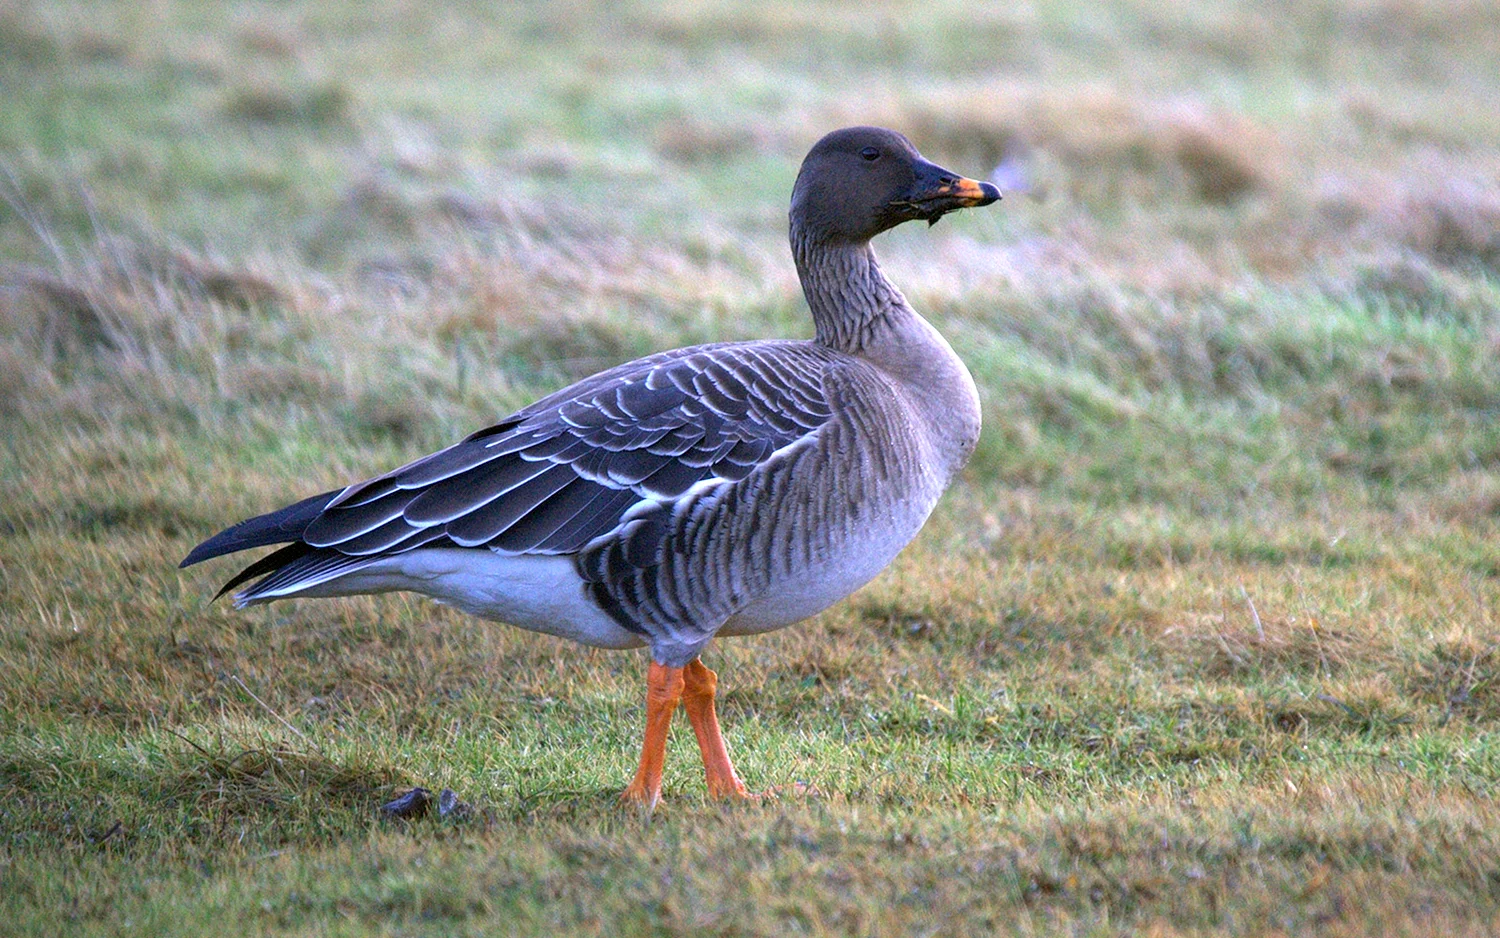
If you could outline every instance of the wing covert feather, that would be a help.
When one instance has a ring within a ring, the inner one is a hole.
[[[790,341],[705,346],[652,356],[609,370],[550,396],[451,447],[343,491],[308,527],[308,544],[360,556],[394,552],[414,543],[446,542],[518,553],[574,553],[601,536],[622,527],[634,560],[646,559],[660,519],[626,524],[625,514],[642,501],[671,502],[705,479],[743,480],[775,452],[819,430],[833,414],[824,380],[840,363],[839,354],[811,343]],[[308,574],[324,575],[332,561],[309,562]]]

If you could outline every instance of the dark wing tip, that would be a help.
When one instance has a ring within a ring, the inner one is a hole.
[[[216,601],[239,586],[261,575],[276,572],[288,564],[312,552],[315,549],[302,542],[297,542],[281,548],[247,566],[221,587],[212,600]]]
[[[217,555],[215,543],[221,535],[216,536],[196,546],[179,564],[179,569],[183,569],[201,562]]]
[[[226,552],[219,549],[224,537],[229,531],[227,530],[201,543],[191,550],[187,556],[179,563],[179,569],[183,569]]]
[[[243,521],[222,531],[195,547],[179,564],[179,568],[184,568],[214,557],[271,544],[286,543],[299,540],[312,522],[342,489],[313,496],[276,511]]]

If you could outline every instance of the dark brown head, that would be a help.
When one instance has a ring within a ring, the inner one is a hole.
[[[946,213],[963,208],[988,205],[1002,198],[997,186],[965,178],[927,161],[903,134],[877,127],[852,127],[832,132],[821,139],[805,157],[792,192],[791,215],[793,229],[820,240],[862,242],[902,222],[921,219],[933,224]]]

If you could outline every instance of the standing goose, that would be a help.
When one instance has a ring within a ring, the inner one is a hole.
[[[910,219],[934,223],[946,213],[999,200],[995,186],[961,177],[926,161],[901,133],[856,126],[833,132],[814,145],[802,164],[792,195],[789,242],[817,331],[812,341],[769,340],[705,345],[660,353],[615,367],[556,392],[462,442],[375,478],[239,523],[195,547],[181,566],[250,548],[286,544],[238,573],[218,595],[260,578],[234,596],[237,607],[288,597],[326,597],[400,590],[415,591],[484,618],[605,648],[650,647],[646,724],[639,770],[621,798],[653,807],[659,799],[668,726],[680,702],[697,734],[710,796],[751,798],[729,759],[714,710],[716,676],[698,657],[713,637],[777,630],[817,613],[869,581],[913,538],[975,447],[980,431],[980,406],[973,378],[950,346],[882,273],[869,243],[875,235]]]

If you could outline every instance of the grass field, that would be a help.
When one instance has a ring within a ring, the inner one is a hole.
[[[0,933],[23,935],[422,935],[1493,934],[1500,930],[1500,76],[1500,10],[1479,0],[1380,0],[818,4],[535,4],[493,11],[481,4],[0,0]],[[785,206],[800,156],[824,131],[857,121],[898,127],[932,158],[1008,190],[1001,205],[882,237],[884,266],[970,363],[986,405],[981,449],[917,542],[875,583],[816,619],[778,634],[713,646],[728,740],[751,787],[813,783],[818,795],[730,808],[706,801],[690,732],[673,736],[663,806],[649,819],[616,806],[641,734],[644,655],[591,651],[475,621],[411,597],[285,603],[242,612],[208,601],[234,564],[177,570],[188,548],[226,524],[425,454],[575,378],[657,348],[713,339],[811,335],[785,241]],[[376,806],[412,785],[453,789],[472,808],[462,816],[383,821]]]

